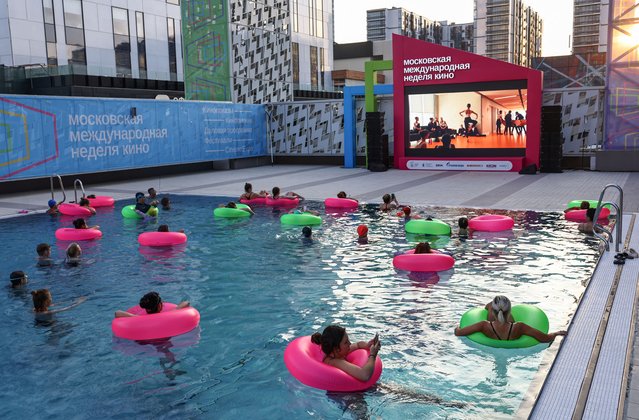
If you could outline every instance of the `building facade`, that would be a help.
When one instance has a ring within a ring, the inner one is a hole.
[[[533,58],[541,56],[542,20],[536,12],[523,4],[522,0],[475,0],[474,19],[474,52],[489,57],[516,64],[531,67]]]
[[[472,52],[473,29],[471,23],[462,24],[450,23],[444,21],[438,22],[419,15],[406,9],[393,7],[389,9],[375,9],[367,11],[367,41],[390,41],[393,33],[459,49]]]
[[[608,36],[609,0],[574,0],[573,30],[572,39],[572,49],[574,54],[582,54],[602,52],[607,52]]]

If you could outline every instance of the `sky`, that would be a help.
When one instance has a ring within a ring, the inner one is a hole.
[[[418,14],[427,18],[439,21],[444,20],[457,23],[467,23],[473,21],[473,14],[474,0],[468,0],[334,0],[335,42],[340,43],[361,42],[366,40],[366,11],[371,9],[400,7]],[[571,54],[569,41],[572,31],[573,0],[524,0],[524,3],[539,13],[543,21],[542,56],[566,55]]]

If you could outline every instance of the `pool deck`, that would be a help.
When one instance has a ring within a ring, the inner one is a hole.
[[[395,193],[401,203],[411,205],[552,211],[561,211],[572,199],[597,199],[605,184],[617,184],[624,189],[624,209],[622,247],[639,249],[639,173],[613,172],[569,171],[559,174],[519,175],[515,173],[426,171],[404,171],[370,172],[363,168],[349,169],[333,166],[277,165],[234,170],[214,171],[84,186],[88,193],[112,196],[116,199],[132,199],[135,192],[154,187],[160,194],[175,193],[218,196],[240,196],[245,182],[251,182],[256,191],[277,185],[284,191],[295,191],[308,199],[321,200],[343,190],[363,202],[380,203],[383,193]],[[546,418],[639,419],[639,348],[637,314],[639,260],[629,260],[623,265],[613,265],[614,248],[611,244],[611,251],[603,253],[572,320],[567,338],[555,342],[548,354],[555,359],[549,361],[550,372],[531,386],[517,417]],[[0,182],[0,218],[13,217],[21,214],[44,211],[51,196],[49,190],[17,194],[3,194]],[[604,199],[617,202],[616,191],[611,189]],[[67,201],[73,200],[73,190],[67,190]],[[58,190],[56,200],[62,198]]]

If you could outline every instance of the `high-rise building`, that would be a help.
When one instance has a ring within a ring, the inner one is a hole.
[[[533,57],[541,56],[542,21],[537,13],[529,7],[525,6],[522,0],[475,0],[474,19],[474,53],[524,66],[531,66]]]
[[[608,22],[609,0],[574,0],[573,30],[572,41],[573,54],[581,54],[603,52],[607,52],[608,34]]]
[[[394,8],[387,9],[375,9],[367,11],[367,41],[374,41],[391,40],[393,34],[401,35],[472,52],[472,39],[473,33],[472,24],[449,24],[445,21],[440,22],[432,20],[402,8]]]

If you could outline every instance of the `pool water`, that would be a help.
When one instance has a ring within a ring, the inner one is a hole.
[[[415,276],[394,270],[391,257],[414,246],[419,237],[404,234],[404,219],[365,208],[355,213],[325,215],[322,203],[309,203],[309,207],[322,212],[323,224],[315,229],[313,243],[302,242],[299,228],[280,226],[280,213],[269,208],[256,208],[256,216],[242,220],[214,220],[213,209],[229,197],[171,196],[173,210],[161,212],[158,224],[121,218],[119,209],[130,202],[117,202],[115,209],[102,210],[88,222],[102,226],[103,239],[83,243],[83,264],[74,268],[62,264],[66,244],[56,243],[54,232],[58,227],[71,225],[71,218],[36,215],[0,220],[2,275],[7,284],[10,271],[23,270],[29,274],[28,290],[48,288],[61,305],[83,295],[89,300],[44,322],[34,320],[30,295],[6,287],[0,298],[3,313],[0,400],[5,418],[58,418],[98,416],[108,418],[202,417],[207,418],[459,418],[510,417],[516,413],[546,351],[545,344],[517,351],[481,347],[452,333],[462,314],[469,308],[487,303],[496,294],[506,294],[513,302],[537,304],[548,314],[552,330],[565,329],[597,261],[596,243],[580,233],[558,213],[506,212],[516,220],[512,233],[477,233],[472,239],[430,238],[438,248],[455,256],[455,269],[435,276]],[[378,387],[363,393],[333,394],[304,386],[289,374],[282,360],[285,347],[293,338],[319,331],[333,322],[346,327],[352,340],[368,340],[379,332],[384,370]],[[166,302],[188,300],[201,314],[200,328],[163,344],[145,345],[112,337],[111,324],[114,311],[135,305],[145,292],[157,290]],[[186,247],[141,254],[136,238],[140,232],[156,230],[159,223],[167,223],[173,231],[184,227],[189,239]],[[421,208],[455,226],[460,215],[474,216],[485,211],[473,209]],[[35,248],[39,242],[50,242],[56,266],[37,268]],[[357,244],[356,228],[362,222],[369,226],[370,244]]]

